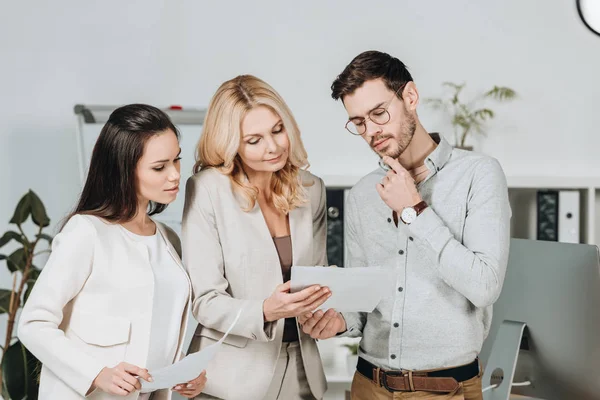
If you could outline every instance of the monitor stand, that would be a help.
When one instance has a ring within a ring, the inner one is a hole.
[[[504,320],[499,328],[493,344],[487,364],[485,368],[482,380],[482,388],[495,384],[499,385],[483,393],[484,400],[509,400],[519,352],[526,324],[522,322],[508,320]]]

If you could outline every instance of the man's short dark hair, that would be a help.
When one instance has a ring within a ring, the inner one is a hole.
[[[357,56],[348,64],[340,75],[336,78],[331,87],[332,93],[332,98],[336,100],[343,99],[346,95],[350,95],[367,81],[370,80],[381,78],[385,84],[387,88],[395,92],[408,82],[413,81],[412,76],[402,61],[385,53],[371,50],[363,52]],[[398,91],[398,97],[402,100],[402,91]]]

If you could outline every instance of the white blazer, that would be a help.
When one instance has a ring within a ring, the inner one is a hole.
[[[258,204],[249,212],[243,211],[231,187],[230,178],[213,169],[206,169],[192,176],[187,182],[182,235],[185,265],[189,272],[194,292],[192,313],[199,322],[188,352],[194,352],[216,342],[221,338],[240,308],[245,308],[242,316],[207,369],[208,382],[203,393],[227,400],[243,400],[263,399],[270,385],[281,347],[285,319],[265,324],[263,317],[263,301],[272,294],[276,286],[283,283],[281,267],[276,248]],[[307,185],[308,202],[290,212],[289,217],[292,245],[293,265],[326,265],[326,214],[325,189],[322,179],[302,170],[299,178]],[[326,390],[326,382],[316,341],[299,330],[301,352],[310,389],[316,398],[321,398]]]
[[[120,225],[107,223],[94,216],[74,215],[53,241],[51,256],[42,271],[25,305],[20,318],[18,330],[19,339],[43,364],[41,375],[39,399],[75,400],[84,398],[98,373],[105,367],[113,367],[123,361],[144,368],[147,362],[153,305],[154,279],[147,249],[143,244],[132,241]],[[180,259],[180,244],[177,235],[167,227],[156,221],[157,228],[165,241],[169,252],[180,268],[184,269]],[[140,394],[136,391],[125,397],[115,396],[95,389],[87,398],[100,400],[137,399]],[[180,357],[190,303],[189,299],[184,310],[173,310],[182,314],[181,327],[176,359]],[[169,389],[156,392],[153,399],[170,399],[171,394]]]

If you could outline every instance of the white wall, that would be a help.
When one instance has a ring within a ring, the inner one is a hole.
[[[74,103],[109,104],[144,102],[159,105],[179,104],[205,106],[220,82],[242,73],[253,73],[271,83],[286,99],[298,119],[314,172],[323,175],[361,175],[375,167],[375,158],[360,140],[342,130],[346,116],[341,105],[331,100],[329,87],[333,79],[356,54],[367,49],[378,49],[392,53],[409,65],[423,97],[439,95],[441,81],[467,81],[472,91],[484,90],[495,84],[512,86],[520,95],[519,101],[497,107],[498,117],[491,125],[488,138],[476,143],[478,148],[498,158],[509,175],[599,175],[600,114],[597,110],[600,99],[600,38],[591,34],[578,19],[574,1],[515,0],[495,1],[444,0],[396,1],[314,1],[291,2],[269,1],[237,2],[157,0],[83,2],[72,0],[48,2],[39,0],[26,2],[2,1],[0,21],[0,234],[4,231],[20,196],[31,187],[44,201],[55,223],[71,208],[80,188],[77,171],[73,108]],[[448,122],[423,107],[420,113],[425,128],[450,133]],[[0,266],[0,287],[7,287],[9,280],[4,265]]]

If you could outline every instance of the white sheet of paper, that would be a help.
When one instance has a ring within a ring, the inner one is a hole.
[[[291,292],[295,292],[316,284],[328,287],[333,295],[317,309],[325,311],[331,307],[339,312],[372,312],[381,300],[382,296],[392,290],[395,282],[395,270],[378,267],[363,267],[347,268],[312,266],[292,266],[291,271]]]
[[[202,371],[206,369],[209,363],[215,356],[224,340],[233,328],[241,316],[243,309],[240,309],[231,325],[219,341],[205,348],[198,352],[188,355],[181,360],[173,364],[155,371],[148,371],[153,378],[153,382],[148,382],[140,378],[142,385],[142,392],[147,392],[160,389],[171,388],[178,384],[185,383],[199,376]]]

